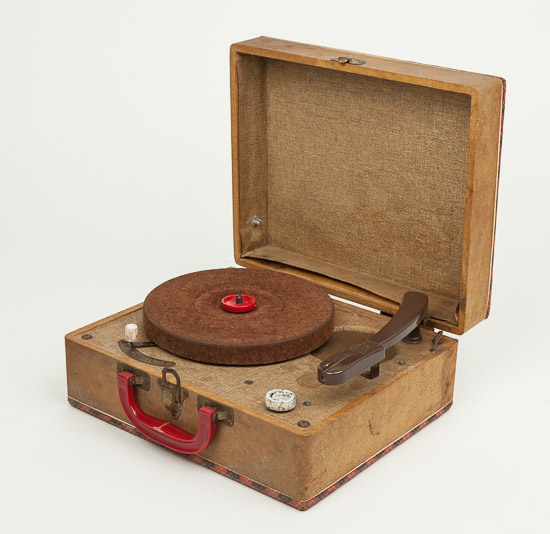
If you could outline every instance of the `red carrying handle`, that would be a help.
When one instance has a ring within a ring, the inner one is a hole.
[[[124,371],[118,374],[118,391],[121,404],[126,414],[134,426],[149,439],[179,453],[193,454],[204,450],[214,440],[216,429],[216,422],[212,419],[218,409],[208,406],[202,406],[199,411],[199,424],[197,433],[194,435],[173,424],[145,413],[138,405],[134,387],[130,380],[136,376],[132,372]]]

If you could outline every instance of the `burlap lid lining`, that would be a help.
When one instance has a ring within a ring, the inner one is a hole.
[[[431,315],[453,324],[457,323],[456,312],[460,297],[463,233],[471,101],[468,95],[243,54],[238,60],[239,121],[239,176],[240,232],[242,255],[278,262],[314,271],[357,286],[398,303],[406,289],[416,289],[431,294]],[[251,226],[252,217],[262,218],[262,225]]]

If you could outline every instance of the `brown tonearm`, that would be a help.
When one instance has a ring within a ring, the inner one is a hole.
[[[404,296],[401,306],[391,320],[369,340],[358,345],[349,348],[321,362],[318,366],[318,381],[326,385],[337,385],[342,384],[356,376],[368,372],[367,378],[376,378],[379,374],[379,363],[384,360],[386,350],[401,340],[410,343],[417,343],[421,341],[419,326],[428,314],[428,298],[425,294],[418,292],[407,292]]]

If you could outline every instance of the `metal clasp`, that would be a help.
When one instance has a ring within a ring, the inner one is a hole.
[[[345,56],[341,56],[336,58],[331,58],[331,61],[333,61],[337,62],[341,64],[362,65],[365,64],[365,61]]]
[[[174,369],[168,368],[163,368],[162,373],[162,378],[160,381],[162,392],[163,405],[168,409],[172,418],[177,418],[180,416],[183,404],[185,400],[189,395],[187,391],[181,387],[180,377]],[[177,383],[173,384],[167,380],[167,374],[173,375]]]

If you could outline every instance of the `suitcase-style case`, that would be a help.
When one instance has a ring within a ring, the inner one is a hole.
[[[332,295],[374,308],[380,313],[335,300],[335,329],[330,341],[311,354],[278,364],[248,367],[209,365],[180,358],[157,347],[131,348],[123,343],[126,323],[142,324],[141,304],[66,335],[68,395],[71,405],[136,435],[145,437],[123,410],[119,389],[129,391],[143,413],[197,436],[205,431],[202,416],[211,409],[209,445],[200,452],[183,456],[304,511],[448,410],[452,402],[458,340],[442,335],[441,330],[460,335],[487,317],[489,308],[504,91],[503,79],[263,37],[231,46],[234,238],[235,260],[240,266],[280,271],[312,281]],[[429,296],[429,318],[424,322],[420,344],[399,343],[388,350],[377,377],[359,376],[340,386],[326,386],[317,381],[317,366],[328,354],[368,338],[391,318],[409,289]],[[266,391],[282,387],[296,393],[297,407],[283,414],[267,410],[263,401]],[[147,342],[141,327],[139,341]]]

